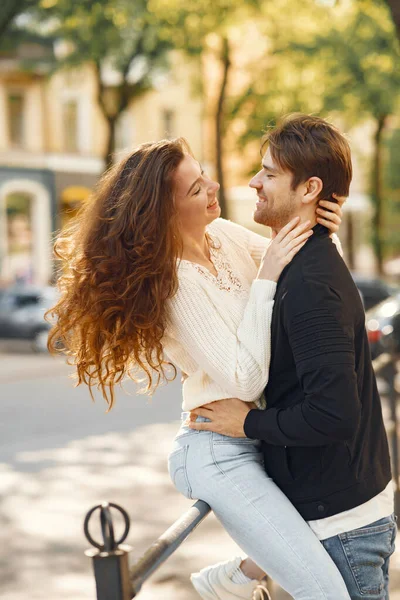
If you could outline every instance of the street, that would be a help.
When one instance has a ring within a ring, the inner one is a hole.
[[[118,392],[116,406],[107,415],[105,402],[99,396],[93,404],[86,388],[73,388],[74,382],[67,377],[71,370],[62,360],[23,351],[0,353],[0,396],[1,400],[0,453],[1,501],[0,599],[9,600],[83,600],[95,598],[95,589],[90,560],[83,555],[89,544],[83,536],[83,521],[87,510],[105,500],[116,502],[126,509],[131,519],[131,530],[126,542],[133,546],[132,562],[192,504],[176,492],[169,479],[166,461],[171,441],[177,429],[180,415],[180,384],[178,380],[159,391],[151,401],[145,397],[133,395],[134,385],[125,386],[131,395]],[[197,596],[189,581],[190,573],[214,561],[222,560],[238,553],[238,549],[211,515],[160,570],[156,572],[140,593],[141,600],[151,600],[162,597],[166,600],[195,600]],[[99,539],[99,533],[94,526],[93,535]]]
[[[0,520],[2,535],[0,554],[0,599],[8,600],[95,600],[95,589],[90,562],[83,554],[89,546],[83,535],[83,521],[87,510],[105,500],[119,504],[126,509],[131,519],[131,530],[125,543],[132,545],[131,563],[193,503],[176,493],[169,479],[166,461],[172,439],[177,429],[180,412],[180,379],[159,391],[151,401],[134,393],[134,384],[125,386],[128,393],[118,392],[116,405],[110,413],[105,413],[106,405],[100,397],[93,404],[86,388],[74,388],[74,381],[67,376],[72,370],[60,359],[30,353],[19,348],[19,352],[0,353],[0,394],[1,400],[0,453],[1,496]],[[211,514],[174,555],[147,582],[140,593],[141,600],[195,600],[199,598],[189,583],[190,572],[241,553]],[[400,558],[397,552],[392,561],[392,600],[400,600]],[[274,600],[285,600],[288,595],[279,591],[274,594]],[[100,541],[97,524],[90,527],[93,536]],[[120,534],[121,524],[116,524],[116,536]]]
[[[126,386],[127,393],[119,392],[116,404],[111,412],[106,413],[107,405],[98,393],[97,400],[93,404],[86,386],[74,387],[75,381],[67,376],[73,369],[65,365],[62,359],[38,354],[15,354],[0,354],[0,382],[2,421],[0,425],[0,461],[5,462],[14,461],[18,452],[60,447],[69,442],[93,435],[100,435],[111,431],[120,432],[128,432],[147,424],[169,422],[180,418],[180,382],[175,382],[155,395],[151,402],[146,396],[134,395],[135,386],[131,383]]]

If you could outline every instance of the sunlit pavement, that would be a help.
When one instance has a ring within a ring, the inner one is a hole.
[[[85,514],[93,506],[106,499],[119,504],[131,515],[131,529],[127,541],[134,549],[131,555],[132,562],[192,504],[176,492],[169,479],[166,461],[172,439],[178,427],[180,385],[172,384],[156,396],[151,406],[142,398],[119,395],[115,409],[106,415],[100,400],[92,405],[85,389],[73,389],[73,382],[67,378],[68,368],[61,362],[44,355],[16,354],[0,354],[1,427],[0,432],[0,521],[1,533],[0,560],[0,598],[6,600],[82,600],[95,598],[95,590],[90,561],[83,554],[90,544],[85,540],[82,527]],[[197,595],[190,586],[188,575],[209,563],[237,554],[238,549],[211,515],[162,569],[156,572],[140,593],[140,599],[195,600]],[[98,537],[99,533],[94,527],[93,535]]]
[[[181,497],[173,488],[167,472],[166,459],[179,417],[179,384],[172,384],[160,392],[149,406],[142,398],[119,394],[116,408],[106,415],[100,400],[92,406],[85,390],[73,388],[73,382],[67,378],[68,369],[61,360],[55,360],[45,355],[2,353],[0,357],[0,392],[1,400],[0,471],[1,500],[0,597],[5,600],[95,600],[95,588],[89,559],[84,556],[84,550],[90,546],[81,532],[86,510],[106,499],[126,508],[131,518],[131,529],[127,541],[134,549],[131,555],[131,561],[140,555],[192,502]],[[190,573],[206,565],[238,554],[239,550],[220,527],[214,517],[210,515],[176,553],[144,586],[138,597],[142,600],[194,600],[198,597],[191,587],[188,578]],[[392,600],[400,600],[400,551],[392,560]],[[288,598],[287,594],[276,592],[274,600]],[[98,537],[99,531],[94,526],[92,534]]]
[[[175,424],[141,427],[133,433],[111,433],[72,442],[64,447],[52,450],[19,453],[18,462],[37,466],[36,472],[19,471],[3,464],[0,473],[4,495],[2,503],[2,538],[7,542],[2,544],[2,569],[1,580],[6,600],[26,599],[28,589],[30,599],[83,599],[95,597],[91,567],[83,552],[90,545],[83,539],[82,524],[85,511],[103,500],[109,500],[123,506],[129,513],[132,523],[128,541],[134,548],[132,559],[137,556],[175,520],[191,503],[180,497],[171,486],[166,468],[165,459],[176,428]],[[154,583],[146,586],[139,597],[152,598],[152,588],[156,586],[158,597],[168,598],[166,591],[171,588],[171,598],[177,598],[176,591],[182,592],[182,598],[197,597],[189,588],[187,578],[191,570],[232,553],[232,545],[220,539],[223,535],[213,519],[209,519],[153,579]],[[160,597],[160,586],[167,588]],[[94,527],[93,535],[98,537],[99,533]]]

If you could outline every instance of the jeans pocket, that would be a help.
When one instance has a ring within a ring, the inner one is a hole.
[[[184,445],[177,448],[171,452],[168,458],[168,470],[172,481],[176,489],[188,499],[192,499],[192,491],[188,479],[186,465],[188,446]]]
[[[393,552],[394,546],[394,534],[396,526],[392,516],[379,521],[374,524],[348,532],[339,535],[340,540],[354,579],[361,594],[377,595],[379,598],[385,588],[384,571],[384,565]]]

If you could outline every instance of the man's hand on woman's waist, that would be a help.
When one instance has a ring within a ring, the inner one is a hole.
[[[250,410],[257,407],[254,403],[245,402],[236,398],[229,398],[216,401],[202,406],[191,411],[188,426],[192,429],[210,431],[232,437],[242,438],[246,436],[244,432],[244,424],[246,417]],[[210,419],[206,422],[196,422],[197,415]]]

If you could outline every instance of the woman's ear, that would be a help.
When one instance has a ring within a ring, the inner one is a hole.
[[[308,204],[316,202],[318,200],[323,188],[323,184],[322,180],[318,177],[311,177],[305,184],[305,192],[302,201],[304,204]]]

